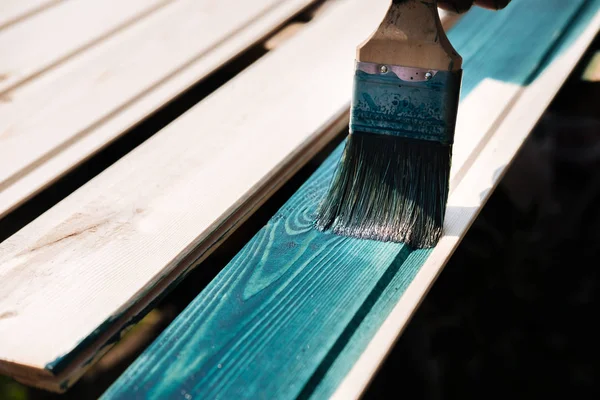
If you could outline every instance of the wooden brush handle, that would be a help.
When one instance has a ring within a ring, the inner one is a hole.
[[[450,44],[440,20],[437,8],[437,0],[393,0],[388,12],[377,30],[363,43],[357,49],[357,61],[441,70],[454,71],[461,69],[462,59]]]

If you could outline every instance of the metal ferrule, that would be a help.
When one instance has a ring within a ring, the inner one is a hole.
[[[462,70],[454,71],[444,71],[360,62],[356,62],[353,97],[350,120],[350,132],[364,132],[389,135],[414,139],[434,141],[449,145],[453,143],[462,74]]]

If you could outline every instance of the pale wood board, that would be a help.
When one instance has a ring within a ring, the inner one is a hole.
[[[37,360],[40,360],[37,365],[32,362],[22,364],[21,367],[17,366],[16,367],[23,376],[21,376],[24,380],[28,380],[27,376],[33,376],[33,380],[43,379],[45,374],[40,368],[43,369],[46,364],[53,361],[63,355],[68,353],[68,351],[57,350],[57,345],[58,343],[51,339],[48,338],[44,340],[48,343],[49,340],[49,347],[45,348],[50,355],[44,359],[44,354],[36,353],[35,357],[42,356]],[[297,153],[296,149],[291,149],[286,155],[286,159],[283,165],[289,164],[290,168],[287,168],[285,172],[278,172],[274,170],[269,173],[272,179],[264,178],[269,184],[265,183],[264,186],[268,188],[270,186],[274,188],[278,187],[287,177],[290,173],[296,170],[300,166],[307,161],[306,155],[301,153]],[[22,236],[22,232],[16,235],[12,238],[0,245],[0,251],[1,257],[5,263],[0,267],[0,271],[2,271],[3,277],[8,278],[5,273],[11,274],[11,271],[7,271],[4,267],[8,267],[8,269],[12,269],[11,266],[16,267],[15,261],[18,265],[20,262],[18,257],[14,258],[9,254],[6,253],[6,251],[10,252],[14,257],[15,253],[10,250],[17,250],[12,247],[16,244],[20,243],[22,239],[29,235]],[[310,2],[302,2],[296,1],[294,2],[287,2],[287,4],[283,4],[282,6],[275,9],[274,15],[270,15],[266,18],[258,21],[264,24],[268,24],[272,27],[279,23],[283,20],[291,15],[309,3]],[[146,159],[148,163],[153,164],[155,159],[159,159],[164,156],[164,152],[166,148],[173,145],[173,143],[177,143],[177,139],[169,138],[165,135],[170,135],[167,132],[172,132],[173,128],[165,132],[161,132],[162,136],[168,145],[166,147],[162,145],[151,147],[150,153],[154,153],[150,157]],[[76,337],[77,332],[66,332],[68,337],[71,333],[76,334],[71,337],[70,342],[70,346],[75,346],[82,339],[92,332],[100,325],[96,324],[83,332],[82,336]],[[314,145],[318,148],[322,147],[326,142],[323,137],[316,135],[314,137],[310,137],[306,136],[302,138],[306,145]],[[201,126],[203,121],[202,117],[200,117],[194,121],[196,122],[192,122],[192,127],[185,133],[188,137],[193,138],[197,138],[197,131],[195,126]],[[70,224],[66,220],[67,224],[72,226],[68,227],[63,224],[58,223],[58,230],[64,233],[64,229],[68,230],[73,228],[77,229],[83,221],[72,220]],[[256,27],[248,32],[244,33],[248,36],[251,37],[258,35],[263,35],[267,28],[263,26],[264,27]],[[345,123],[343,118],[344,112],[343,113],[334,118],[335,113],[328,113],[328,119],[333,119],[333,121],[338,121],[337,124],[338,129],[341,129],[341,126]],[[52,283],[47,282],[45,283],[51,286],[50,290],[54,290],[62,292],[61,286],[65,283],[58,282],[56,281],[61,279],[58,275],[58,270],[57,273],[54,277],[54,283],[59,285],[54,287]],[[45,227],[38,225],[38,227],[32,227],[29,231],[37,234],[39,233],[43,235],[43,232],[50,233],[46,232],[51,228],[48,226]],[[132,304],[119,303],[116,308],[111,311],[117,311],[117,313],[124,311],[129,310]],[[5,317],[0,323],[1,326],[6,321],[14,320],[14,313],[10,311],[2,312]],[[223,107],[223,104],[227,105],[230,102],[226,101],[222,101],[219,115],[223,119],[223,113],[227,113],[228,111],[227,106]],[[48,310],[48,307],[53,308],[49,305],[43,301],[39,304],[41,314],[46,314],[41,310]],[[11,287],[7,289],[9,289],[9,294],[11,291],[11,289],[18,289],[17,286],[19,286],[16,280],[11,279],[6,281],[11,282]],[[43,282],[36,283],[28,280],[23,276],[25,278],[25,282],[20,282],[25,285],[32,285],[38,287],[38,283],[44,286]],[[188,154],[193,158],[195,158],[194,151],[195,153],[196,149],[188,146],[187,148]],[[323,128],[323,132],[329,132],[329,137],[336,132],[331,130],[331,125]],[[10,365],[6,364],[5,367],[9,365],[10,369],[16,365],[12,363],[16,359],[7,357],[2,357],[7,361],[11,361]],[[5,296],[0,297],[0,304],[2,304],[2,310],[7,305],[5,301],[8,298]],[[50,258],[46,258],[47,267],[59,260],[57,260]],[[74,319],[73,323],[74,322],[78,324],[84,321],[76,321],[80,318],[76,313],[70,316]],[[209,129],[206,133],[205,139],[209,142],[213,136]],[[51,225],[55,224],[59,221],[50,216],[50,220],[46,219]],[[49,331],[42,329],[39,331],[39,335],[45,336]],[[0,329],[7,334],[6,335],[14,337],[14,335],[9,332],[11,330],[4,331],[0,325]],[[178,158],[179,155],[176,149],[173,154],[173,158]],[[184,170],[188,167],[181,163],[179,169]],[[103,191],[112,186],[112,182],[106,181],[108,185]],[[66,210],[69,215],[73,209],[71,209],[67,205]],[[123,169],[120,172],[115,172],[118,177],[124,173]],[[135,298],[132,300],[138,301],[135,306],[139,308],[138,305],[140,304],[139,299]],[[96,184],[89,183],[88,188],[92,188],[96,186]],[[135,288],[131,288],[130,294],[135,294],[136,290]],[[66,300],[69,304],[76,305],[77,301],[71,303],[72,297],[71,300]],[[57,387],[51,386],[56,384],[56,381],[51,383],[47,383],[54,389]],[[75,218],[80,220],[81,216],[75,212]],[[156,177],[149,176],[148,180],[149,179],[153,182]],[[89,283],[93,285],[95,280],[90,276],[91,281]],[[130,184],[126,183],[125,184],[127,187],[126,191],[129,191]],[[60,326],[56,326],[57,331],[61,331],[62,329]],[[136,274],[129,276],[137,280]],[[11,347],[13,351],[18,348],[7,345],[7,347]],[[62,271],[65,270],[59,264],[58,268]],[[112,266],[120,269],[124,267],[119,267],[116,264]],[[160,190],[152,184],[151,185],[155,190]],[[140,164],[138,168],[145,168],[145,166]],[[237,213],[243,215],[247,212],[246,211],[241,212]],[[109,297],[113,295],[113,293],[106,293]],[[123,310],[118,310],[119,306],[123,306]],[[110,208],[118,207],[115,203]],[[79,273],[87,273],[84,271],[82,271],[77,268],[79,271]],[[116,328],[115,328],[118,333],[118,324],[115,324]],[[82,304],[80,304],[75,308],[85,306]],[[35,369],[42,371],[36,374]],[[267,197],[266,194],[260,198],[263,199]],[[160,241],[160,235],[155,238]],[[158,169],[154,169],[154,171],[159,172],[160,168]],[[111,337],[109,336],[103,338],[106,340]],[[166,178],[168,182],[170,179],[167,175]],[[226,97],[228,96],[227,92],[223,95]],[[72,290],[78,291],[74,286]],[[80,200],[75,200],[76,205]],[[215,231],[217,233],[220,231],[216,228]],[[102,302],[102,299],[97,299],[97,301]],[[80,209],[80,207],[76,207],[74,210]],[[8,258],[4,258],[4,254],[8,256]],[[125,316],[125,314],[119,315],[119,317]],[[30,265],[35,269],[35,267],[29,263],[27,264]],[[239,108],[243,109],[241,103]],[[65,236],[71,237],[69,233]],[[121,210],[120,213],[124,212],[126,210]],[[243,134],[243,130],[238,133]],[[290,140],[294,140],[293,135]],[[200,145],[200,150],[204,147]],[[128,164],[124,160],[125,166]],[[37,226],[37,221],[33,223]],[[84,233],[94,233],[88,231]],[[28,274],[24,271],[20,271],[24,272],[26,276]],[[126,166],[125,171],[129,170]],[[201,158],[200,152],[199,150],[199,157]],[[208,115],[212,112],[208,111]],[[40,219],[44,219],[43,215]],[[26,227],[24,231],[28,231]],[[55,248],[55,244],[51,246]],[[166,264],[162,264],[163,268]],[[16,274],[20,276],[20,272]],[[176,274],[173,278],[177,278]],[[126,318],[123,322],[127,322]],[[55,210],[51,210],[50,213],[51,213]],[[167,210],[163,210],[164,212],[169,211]],[[4,341],[0,341],[0,342],[7,343]],[[167,200],[166,198],[161,201]],[[33,239],[35,242],[35,238],[30,238]],[[144,282],[147,283],[153,283],[151,282]],[[45,296],[41,295],[40,298]],[[235,90],[233,94],[235,96]],[[96,228],[92,228],[93,231]],[[84,256],[81,253],[80,256]],[[91,274],[89,270],[87,272]],[[162,276],[157,278],[163,278]],[[23,286],[21,289],[25,289]],[[60,242],[63,243],[62,239]],[[258,192],[258,187],[256,191]],[[258,200],[256,202],[258,205]],[[17,295],[17,293],[12,293]],[[152,297],[150,295],[150,300]],[[114,329],[112,333],[114,334]],[[221,57],[224,55],[220,55]],[[167,205],[166,203],[163,205]],[[21,244],[27,245],[23,243]],[[28,294],[32,294],[31,292]],[[65,311],[63,308],[63,312]]]
[[[27,383],[60,392],[70,385],[82,374],[92,361],[97,359],[112,345],[107,343],[142,310],[171,283],[175,280],[194,262],[204,253],[190,253],[188,259],[180,259],[171,275],[156,276],[156,282],[146,282],[150,286],[144,291],[143,296],[132,297],[130,303],[117,305],[115,319],[102,326],[94,325],[77,337],[77,332],[62,331],[61,325],[55,327],[55,332],[69,336],[71,350],[78,346],[76,355],[58,347],[61,345],[50,338],[46,338],[48,358],[40,357],[37,365],[33,363],[18,364],[14,358],[2,357],[4,362],[0,362],[0,371],[14,376]],[[220,63],[225,62],[244,48],[259,40],[312,2],[308,0],[289,0],[278,2],[267,8],[263,8],[263,12],[248,25],[240,27],[220,42],[220,46],[192,60],[188,68],[184,68],[170,79],[167,85],[159,86],[152,96],[147,96],[137,103],[137,112],[149,112],[168,98],[183,90],[192,82],[214,70]],[[288,153],[280,171],[273,170],[265,178],[264,186],[248,194],[247,199],[239,200],[248,207],[231,213],[232,221],[223,218],[222,223],[211,232],[214,238],[207,246],[205,251],[220,242],[230,229],[242,221],[257,207],[295,171],[307,161],[309,156],[295,149]],[[122,113],[103,126],[103,136],[83,143],[88,147],[72,146],[71,159],[81,159],[81,151],[99,147],[106,142],[106,137],[117,136],[120,132],[113,129],[129,122],[132,118],[122,118]],[[330,114],[331,123],[322,129],[323,134],[305,138],[305,145],[320,148],[348,121],[343,110],[339,115]],[[5,278],[13,272],[6,270],[16,266],[14,262],[19,263],[19,258],[4,258],[8,251],[15,250],[12,246],[19,243],[20,239],[14,237],[0,244],[0,259],[9,263],[0,262],[0,274]],[[165,149],[178,141],[166,138],[164,132],[163,137],[167,146],[151,147],[154,154],[146,160],[152,165],[154,159],[160,159]],[[12,311],[0,311],[0,330],[10,337],[14,334],[3,330],[4,322],[16,316]],[[192,139],[197,137],[196,125],[202,125],[203,120],[201,116],[184,135]],[[61,360],[61,371],[48,371],[47,364]],[[55,290],[61,291],[60,275],[61,265],[57,265]],[[3,293],[0,297],[0,310],[5,310],[7,294]],[[25,270],[21,284],[38,286],[30,281]],[[81,341],[93,333],[98,335],[89,343],[79,345]],[[17,281],[10,280],[11,286],[7,287],[9,294],[12,289],[19,290]],[[51,229],[39,227],[29,231],[38,234]],[[207,130],[203,138],[210,142],[214,132]],[[44,304],[39,304],[41,314],[46,314],[49,306]],[[227,112],[228,101],[222,101],[221,114]],[[62,362],[63,356],[72,356],[73,360]],[[45,336],[46,329],[39,329],[38,335]],[[82,222],[71,221],[73,229]],[[46,259],[48,267],[57,260]],[[71,317],[77,324],[78,315],[74,313]],[[248,14],[248,10],[238,7],[239,11]],[[221,1],[227,9],[231,9],[231,5]],[[107,181],[108,185],[104,190],[110,190],[111,183]],[[51,217],[50,224],[59,223]],[[177,150],[174,150],[173,157],[178,158]],[[130,294],[135,294],[137,289],[132,288]],[[103,302],[103,298],[97,298],[97,302]],[[157,235],[156,239],[160,242],[161,236]],[[150,182],[156,178],[149,176]],[[101,328],[99,332],[93,332],[97,328]],[[120,176],[124,171],[115,173]],[[187,148],[193,154],[193,148]],[[51,287],[53,283],[45,282]],[[242,104],[237,108],[244,109]],[[96,185],[90,182],[91,188]],[[47,171],[46,167],[39,171]],[[79,269],[79,273],[87,273]],[[90,285],[94,283],[91,277]],[[67,303],[69,298],[63,298]],[[143,164],[138,167],[144,169]],[[184,164],[181,169],[186,169]],[[135,279],[135,274],[130,276]]]
[[[35,14],[58,4],[65,0],[3,0],[0,3],[0,30],[8,26],[22,21]]]
[[[263,0],[241,4],[233,0],[220,1],[208,0],[179,0],[161,9],[118,35],[111,37],[30,83],[10,92],[7,102],[0,103],[0,218],[113,140],[161,106],[279,26],[282,22],[315,0]]]
[[[152,12],[174,0],[95,0],[79,1],[68,1],[32,16],[22,23],[16,24],[0,32],[0,74],[4,77],[0,82],[0,95],[29,80],[91,46],[139,21]]]
[[[461,179],[453,181],[448,207],[448,213],[445,227],[446,233],[427,260],[408,288],[336,391],[331,399],[359,399],[412,317],[418,307],[492,192],[504,175],[521,146],[600,29],[600,10],[579,38],[562,54],[558,56],[546,70],[529,85],[525,87],[519,87],[517,95],[511,102],[510,110],[496,123],[491,133],[485,134],[485,141],[463,167],[467,169]]]

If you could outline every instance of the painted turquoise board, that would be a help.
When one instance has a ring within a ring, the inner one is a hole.
[[[426,250],[413,251],[404,245],[352,239],[319,232],[312,228],[314,212],[328,185],[341,153],[341,145],[285,205],[104,395],[104,399],[119,398],[211,398],[267,398],[326,397],[342,378],[392,306],[400,297],[430,253]],[[540,67],[556,40],[579,12],[586,0],[516,0],[507,10],[492,17],[489,12],[475,11],[454,27],[450,35],[458,51],[465,56],[464,95],[486,77],[524,84]],[[495,26],[496,34],[482,37],[490,39],[487,46],[474,44],[471,36],[480,41],[480,28]],[[491,46],[506,55],[507,62],[490,50]],[[525,25],[529,31],[528,37],[514,27]]]

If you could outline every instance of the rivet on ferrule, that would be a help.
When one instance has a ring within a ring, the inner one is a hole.
[[[370,74],[383,75],[388,76],[395,75],[399,78],[405,81],[416,82],[423,82],[433,80],[440,71],[435,70],[411,67],[407,67],[387,64],[383,64],[364,62],[356,62],[356,69],[357,69]]]
[[[366,132],[412,139],[433,141],[446,145],[453,145],[462,71],[442,71],[375,63],[357,62],[356,67],[350,119],[350,132]]]

